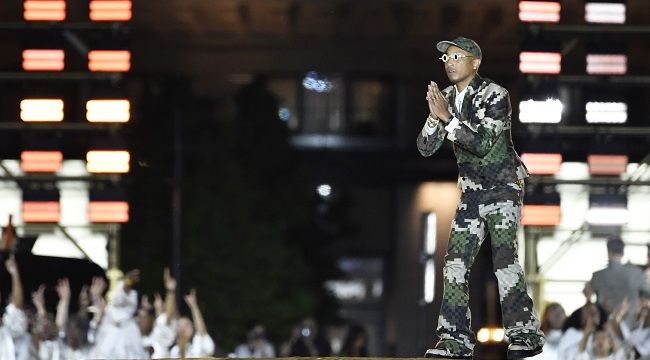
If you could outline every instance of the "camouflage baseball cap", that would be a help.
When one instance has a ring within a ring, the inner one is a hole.
[[[472,54],[478,58],[482,60],[482,53],[480,48],[478,44],[474,41],[470,39],[461,36],[451,41],[442,41],[437,44],[437,49],[443,53],[446,53],[447,49],[451,46],[456,46]]]

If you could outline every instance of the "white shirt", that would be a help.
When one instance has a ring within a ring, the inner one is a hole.
[[[62,359],[69,360],[84,360],[89,359],[90,355],[91,348],[88,344],[82,347],[75,350],[68,346],[64,345],[61,350]]]
[[[113,291],[112,297],[105,311],[104,317],[98,327],[94,345],[90,355],[91,358],[130,359],[146,359],[148,355],[142,346],[140,330],[135,322],[134,315],[138,305],[138,299],[137,292],[132,288],[128,293],[124,289],[124,281],[120,281]]]
[[[462,106],[466,92],[467,92],[468,87],[465,87],[464,91],[458,92],[457,86],[454,86],[455,92],[456,93],[455,100],[455,107],[458,113],[460,113],[462,108]]]
[[[5,308],[5,311],[2,317],[2,325],[0,325],[0,359],[7,360],[22,359],[29,355],[27,346],[16,346],[16,341],[26,337],[27,331],[27,319],[24,312],[12,303]]]
[[[269,342],[265,342],[262,349],[256,348],[251,349],[251,347],[246,343],[241,344],[237,346],[234,352],[234,357],[239,358],[271,358],[275,357],[275,351],[273,347]]]
[[[580,342],[584,336],[583,329],[570,328],[565,330],[559,343],[557,348],[557,352],[560,360],[572,360],[574,356],[580,353]],[[592,348],[593,340],[592,336],[589,336],[586,346],[588,350]]]
[[[144,348],[151,346],[153,348],[153,352],[151,356],[152,359],[156,359],[168,357],[169,348],[173,345],[175,338],[177,323],[176,319],[172,319],[168,326],[167,321],[167,317],[165,313],[161,313],[156,319],[151,333],[147,335],[143,335],[141,339]]]
[[[215,350],[215,344],[213,340],[209,334],[201,335],[196,332],[192,339],[192,342],[186,345],[185,354],[185,358],[195,358],[212,357]],[[169,358],[180,358],[180,348],[178,343],[171,348]]]
[[[630,330],[628,326],[625,322],[621,322],[620,325],[623,335],[626,346],[633,346],[639,353],[641,355],[643,360],[650,359],[650,327],[645,328],[641,325]],[[645,319],[642,319],[641,324],[643,324]]]
[[[627,358],[626,353],[625,355],[624,349],[620,348],[619,350],[605,357],[597,357],[591,354],[587,351],[583,351],[576,354],[571,357],[571,360],[626,360]]]

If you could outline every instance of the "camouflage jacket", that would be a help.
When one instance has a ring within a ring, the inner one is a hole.
[[[505,184],[526,178],[530,174],[514,149],[511,134],[511,106],[508,91],[490,79],[483,79],[477,74],[468,86],[460,114],[455,107],[455,92],[453,84],[442,91],[446,99],[450,113],[459,120],[457,125],[448,132],[442,122],[437,123],[432,134],[427,134],[426,129],[421,131],[417,139],[417,148],[423,156],[430,156],[440,148],[445,138],[452,141],[460,176],[460,187],[462,191],[487,189],[496,185]]]

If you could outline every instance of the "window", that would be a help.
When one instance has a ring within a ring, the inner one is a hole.
[[[338,75],[323,75],[312,71],[306,75],[302,82],[303,86],[303,97],[304,105],[302,115],[302,123],[299,131],[304,134],[345,134],[345,91],[343,79]]]
[[[367,77],[350,79],[340,74],[332,73],[319,73],[315,71],[311,71],[299,78],[295,77],[271,77],[268,82],[268,88],[279,100],[279,117],[295,135],[327,135],[356,136],[374,138],[391,135],[393,110],[391,83],[384,79]]]
[[[279,106],[278,115],[281,120],[286,123],[289,130],[294,131],[298,130],[300,123],[297,102],[298,104],[299,90],[296,79],[291,78],[276,78],[278,79],[273,79],[268,82],[268,89],[279,99]]]
[[[386,135],[389,131],[390,100],[389,95],[388,86],[380,80],[368,79],[351,81],[350,90],[351,103],[350,110],[350,134],[368,136]]]

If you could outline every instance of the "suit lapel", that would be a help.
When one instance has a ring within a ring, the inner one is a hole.
[[[484,80],[480,77],[477,73],[468,86],[466,93],[465,93],[461,108],[461,115],[460,119],[466,119],[467,123],[472,124],[476,120],[472,113],[472,100],[477,93],[479,88]]]

